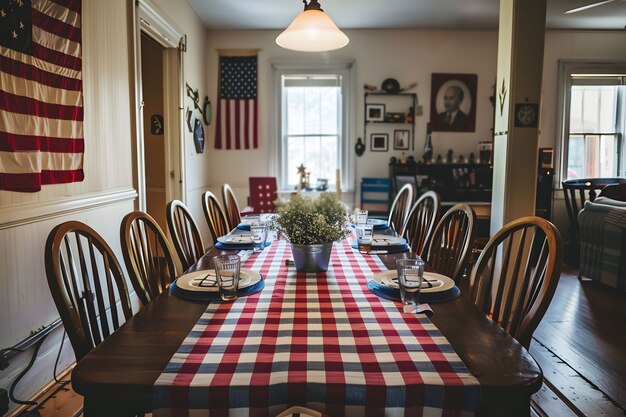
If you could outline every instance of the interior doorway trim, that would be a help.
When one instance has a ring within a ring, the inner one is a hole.
[[[165,183],[166,200],[180,199],[185,202],[184,135],[183,93],[184,81],[184,53],[186,49],[186,36],[160,9],[149,0],[138,0],[133,8],[134,24],[134,97],[136,145],[134,149],[136,165],[133,178],[138,194],[137,208],[146,212],[146,182],[144,153],[143,102],[141,67],[141,34],[144,33],[165,48],[163,69],[164,79],[165,159],[165,170],[166,174]]]

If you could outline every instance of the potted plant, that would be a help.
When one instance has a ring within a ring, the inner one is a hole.
[[[295,265],[298,271],[312,272],[327,271],[333,242],[345,238],[348,233],[347,226],[348,214],[345,206],[336,197],[334,193],[323,193],[315,200],[302,197],[300,194],[293,195],[287,202],[280,202],[277,207],[277,215],[269,224],[269,228],[276,231],[279,238],[284,238],[290,242]]]

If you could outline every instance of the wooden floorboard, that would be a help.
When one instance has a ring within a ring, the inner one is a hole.
[[[576,278],[577,270],[565,266],[556,293],[547,312],[535,333],[534,338],[580,375],[623,409],[626,409],[626,356],[623,351],[626,344],[626,296],[606,287],[600,286],[593,282],[581,282]]]

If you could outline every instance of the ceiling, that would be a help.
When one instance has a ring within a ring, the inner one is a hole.
[[[442,29],[495,29],[498,25],[499,0],[319,0],[322,7],[332,18],[339,27],[343,29],[433,28]],[[303,8],[302,0],[186,0],[201,18],[208,29],[284,29]],[[626,25],[626,0],[619,0],[577,13],[565,15],[563,11],[599,1],[600,0],[547,0],[547,27],[553,29],[624,29]]]

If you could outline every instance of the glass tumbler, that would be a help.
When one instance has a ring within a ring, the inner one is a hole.
[[[214,257],[214,262],[219,288],[220,296],[223,301],[233,301],[237,299],[237,294],[240,278],[240,270],[241,260],[238,255],[220,255]]]
[[[424,267],[425,263],[419,256],[415,259],[400,259],[396,260],[397,271],[398,275],[398,282],[401,296],[401,300],[404,305],[418,305],[420,290],[423,279]]]

